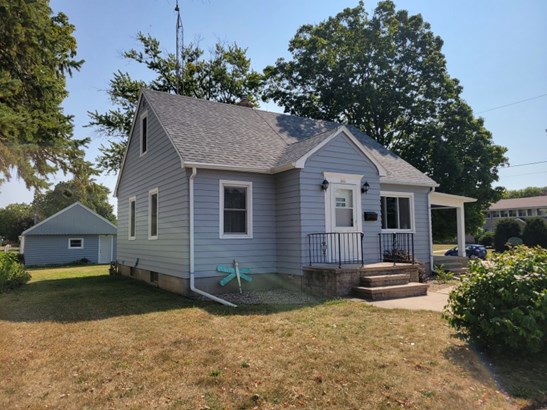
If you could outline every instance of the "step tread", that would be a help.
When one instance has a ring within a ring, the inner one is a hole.
[[[379,287],[366,287],[362,286],[354,287],[355,290],[360,290],[378,292],[389,290],[395,291],[401,289],[413,289],[426,288],[430,287],[427,284],[415,282],[411,282],[403,285],[395,285]]]
[[[358,297],[368,300],[383,300],[404,298],[411,297],[423,296],[427,295],[427,290],[429,286],[426,284],[412,282],[404,285],[397,285],[378,287],[364,287],[362,286],[353,288],[354,294]]]
[[[384,275],[364,276],[360,278],[363,280],[371,280],[392,279],[401,279],[410,278],[410,274],[382,274]]]

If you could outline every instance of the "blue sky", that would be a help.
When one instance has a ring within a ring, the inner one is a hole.
[[[547,1],[539,0],[518,1],[514,0],[395,0],[396,6],[415,14],[419,13],[431,24],[433,32],[444,40],[443,51],[447,59],[450,75],[459,79],[464,88],[463,96],[478,115],[482,116],[496,143],[507,147],[510,164],[517,165],[545,161],[541,164],[512,167],[500,170],[500,181],[496,184],[511,189],[547,185],[547,23]],[[69,97],[64,104],[66,112],[75,116],[75,137],[90,136],[94,140],[87,151],[88,160],[96,159],[98,146],[108,142],[85,125],[89,122],[87,111],[105,112],[111,104],[105,91],[114,71],[129,71],[134,78],[150,79],[150,75],[137,65],[129,63],[121,57],[122,51],[138,46],[135,38],[138,31],[151,34],[159,39],[164,51],[175,51],[175,0],[97,0],[91,1],[51,0],[53,11],[63,11],[75,26],[78,45],[78,57],[86,60],[82,70],[68,80]],[[186,42],[199,40],[202,47],[208,49],[218,40],[235,43],[247,48],[254,68],[260,71],[279,57],[288,57],[287,44],[301,25],[319,22],[347,7],[354,7],[358,0],[277,0],[273,1],[225,0],[180,0]],[[15,202],[32,202],[32,192],[26,190],[23,183],[15,180],[0,187],[0,207]],[[98,177],[98,181],[113,189],[116,177],[111,175]],[[282,111],[273,104],[264,104],[261,108],[274,111]],[[377,1],[367,1],[365,5],[370,14]],[[541,96],[518,104],[512,103]],[[503,108],[492,108],[513,104]]]

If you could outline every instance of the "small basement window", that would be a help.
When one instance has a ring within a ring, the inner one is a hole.
[[[153,283],[158,283],[158,272],[151,271],[150,274],[150,282]]]
[[[68,241],[68,249],[83,249],[84,247],[84,239],[82,238],[69,238]]]

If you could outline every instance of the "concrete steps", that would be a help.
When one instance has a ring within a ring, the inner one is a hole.
[[[360,279],[360,285],[363,287],[381,287],[399,285],[403,285],[409,283],[410,279],[410,274],[384,274],[382,275],[362,277]]]
[[[427,294],[428,285],[420,283],[411,282],[404,284],[387,286],[371,287],[366,287],[360,286],[354,288],[354,292],[357,296],[365,299],[374,301],[379,300],[402,298],[419,296],[423,296]]]
[[[353,294],[360,298],[373,301],[380,300],[404,298],[418,296],[422,296],[427,294],[428,285],[419,283],[417,269],[413,266],[381,264],[368,268],[366,274],[360,277],[359,286],[353,287]]]

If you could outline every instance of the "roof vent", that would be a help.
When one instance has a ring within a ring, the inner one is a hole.
[[[246,98],[244,98],[240,100],[236,105],[244,107],[253,108],[254,106],[254,104]]]

